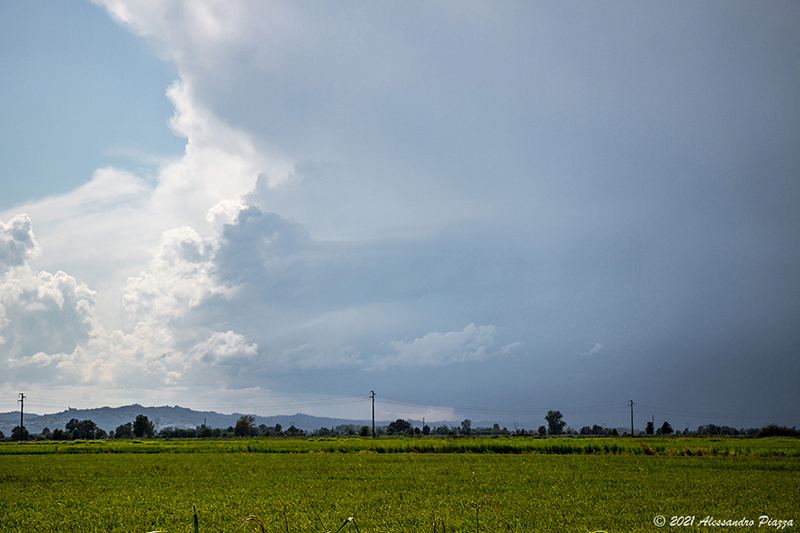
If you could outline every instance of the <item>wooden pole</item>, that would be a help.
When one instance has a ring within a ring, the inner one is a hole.
[[[20,398],[19,401],[21,405],[20,410],[20,434],[22,434],[22,429],[24,426],[24,417],[23,419],[24,403],[25,396],[23,393],[19,393]]]
[[[634,404],[633,400],[630,400],[631,416],[631,435],[633,438],[634,434],[634,428],[633,409]]]
[[[375,426],[375,409],[374,405],[375,401],[375,392],[371,390],[372,408],[372,437],[374,438],[376,437]]]

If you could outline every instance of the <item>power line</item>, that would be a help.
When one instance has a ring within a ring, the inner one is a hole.
[[[527,408],[481,407],[457,405],[448,405],[426,404],[406,400],[390,398],[382,398],[380,401],[384,403],[409,407],[422,407],[427,408],[450,409],[461,411],[495,413],[524,414],[535,414],[535,415],[547,413],[552,408]],[[613,405],[570,407],[559,409],[562,411],[571,414],[579,414],[597,412],[607,412],[613,410],[624,410],[628,406],[625,404],[613,404]]]
[[[800,417],[800,411],[769,412],[765,414],[741,415],[739,414],[733,415],[726,413],[695,412],[691,413],[670,411],[671,410],[665,410],[652,406],[639,403],[639,407],[646,410],[663,415],[670,416],[700,419],[719,419],[742,420],[750,420],[768,418],[787,418]]]
[[[326,407],[361,403],[371,400],[374,414],[374,405],[376,398],[373,390],[368,398],[362,396],[332,397],[301,401],[254,402],[243,404],[186,404],[185,407],[197,410],[205,409],[242,411],[249,410],[272,410],[284,408],[300,409],[318,407]],[[550,408],[532,407],[494,407],[459,405],[448,405],[425,403],[398,398],[381,397],[380,403],[405,407],[446,410],[503,415],[522,415],[543,416]],[[743,421],[770,418],[777,420],[800,417],[800,410],[747,415],[716,412],[682,412],[665,409],[637,402],[638,408],[665,416],[711,420],[738,420]],[[625,404],[588,405],[580,406],[568,406],[558,409],[567,416],[581,415],[621,413],[630,409],[632,414],[633,407],[632,400]],[[78,400],[37,397],[30,399],[22,393],[17,401],[20,405],[22,423],[24,400],[28,400],[29,407],[38,406],[48,407],[69,405],[74,406],[88,405],[87,409],[97,409],[96,404]]]
[[[193,404],[186,404],[195,409],[201,408],[216,409],[230,408],[235,410],[254,409],[273,409],[285,407],[297,408],[310,407],[322,407],[362,403],[367,400],[363,397],[348,397],[344,398],[338,398],[314,400],[299,402],[286,401],[286,402],[261,403],[239,404],[207,404],[203,405]]]
[[[187,404],[181,407],[186,407],[190,406],[194,409],[200,409],[204,408],[215,409],[231,408],[237,410],[252,408],[306,407],[340,405],[364,402],[365,397],[339,397],[337,398],[327,398],[314,400],[300,401],[262,402],[228,404],[217,403],[213,404],[199,404],[193,403]],[[62,406],[66,404],[73,406],[88,406],[87,409],[98,409],[95,403],[84,402],[61,399],[50,399],[37,397],[37,399],[28,403],[37,406]]]

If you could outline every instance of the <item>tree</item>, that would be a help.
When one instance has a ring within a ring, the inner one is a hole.
[[[251,431],[255,426],[254,425],[255,418],[253,416],[243,415],[237,421],[236,425],[234,429],[234,435],[240,437],[245,437],[250,435]]]
[[[800,436],[800,432],[795,427],[789,428],[785,426],[779,426],[775,424],[771,424],[760,429],[757,434],[758,437],[783,436],[794,437]]]
[[[563,415],[558,411],[549,410],[545,418],[548,424],[548,433],[552,435],[556,435],[561,434],[566,424],[562,419]]]
[[[81,421],[73,417],[65,426],[65,431],[69,436],[69,438],[74,439],[76,438],[75,433],[79,426]]]
[[[697,430],[697,434],[719,435],[720,431],[720,428],[712,423],[708,425],[703,425],[699,426]]]
[[[662,435],[668,435],[673,433],[673,430],[670,424],[666,421],[665,421],[660,429]]]
[[[461,422],[461,426],[462,432],[463,434],[468,435],[471,433],[471,421],[470,419],[466,419]]]
[[[133,434],[133,425],[130,421],[117,427],[114,432],[114,438],[130,438]]]
[[[405,433],[413,427],[408,421],[401,419],[397,419],[396,421],[389,424],[386,431],[387,435],[401,434]]]
[[[20,427],[21,426],[17,426],[13,428],[11,435],[12,440],[21,441],[28,440],[29,434],[27,430],[24,426]]]
[[[152,436],[154,432],[154,424],[149,420],[147,416],[140,414],[136,418],[133,424],[133,433],[137,438],[141,438],[147,436]]]
[[[322,427],[315,430],[312,434],[312,436],[321,437],[326,437],[333,436],[333,431],[330,429],[326,427]]]
[[[365,425],[360,428],[359,432],[359,436],[364,437],[368,437],[371,435],[371,431],[369,427]]]
[[[99,437],[97,425],[91,420],[80,420],[73,418],[65,425],[66,432],[69,436],[69,438],[74,440],[76,439],[91,440]]]
[[[540,426],[539,427],[537,431],[538,435],[543,436],[545,436],[547,432],[547,430],[544,425]]]
[[[645,434],[652,435],[654,434],[654,425],[652,421],[648,422],[647,423],[645,431],[647,433]]]
[[[299,436],[303,436],[305,432],[301,429],[297,428],[293,425],[291,425],[285,432],[286,436],[292,437]]]

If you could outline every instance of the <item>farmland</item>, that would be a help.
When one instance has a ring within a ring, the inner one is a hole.
[[[196,505],[200,532],[257,531],[256,523],[243,524],[243,518],[258,514],[267,531],[317,532],[336,531],[349,516],[354,518],[341,531],[420,532],[446,531],[658,531],[653,519],[664,515],[668,529],[796,531],[800,513],[800,441],[789,438],[747,439],[652,438],[438,439],[242,439],[43,442],[0,444],[0,531],[108,531],[145,532],[158,529],[180,532],[192,531],[192,504]],[[687,526],[668,528],[674,516],[696,517]],[[722,527],[723,521],[754,520],[753,526]],[[793,520],[792,527],[780,522],[758,524],[762,515],[774,520]]]

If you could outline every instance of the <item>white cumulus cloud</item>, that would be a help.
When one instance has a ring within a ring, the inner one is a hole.
[[[0,271],[0,335],[5,356],[11,359],[30,357],[40,352],[51,354],[73,351],[78,343],[94,336],[98,326],[94,313],[94,301],[96,293],[61,270],[55,274],[43,271],[37,272],[29,266],[28,261],[39,250],[27,215],[14,217],[8,224],[0,223],[0,264],[5,265],[5,269]]]
[[[249,359],[257,355],[258,351],[258,346],[256,343],[248,344],[244,336],[229,330],[226,332],[215,332],[206,340],[196,345],[193,350],[194,354],[202,359],[204,362],[225,364],[240,363]]]
[[[11,268],[24,265],[30,259],[36,256],[40,251],[34,235],[29,217],[25,214],[15,215],[7,224],[0,221],[0,273],[1,273]]]
[[[81,352],[83,347],[103,333],[95,312],[96,292],[63,271],[54,273],[34,270],[27,262],[39,252],[30,221],[26,215],[18,215],[7,224],[0,223],[0,262],[4,267],[0,272],[0,367],[4,367],[10,378],[25,381],[49,376],[55,379],[68,379],[69,372],[63,366]]]
[[[441,332],[431,332],[410,342],[402,341],[392,341],[390,345],[395,354],[381,356],[377,356],[373,362],[372,369],[378,369],[393,366],[438,366],[469,361],[476,361],[486,359],[494,355],[491,351],[497,332],[495,325],[479,326],[471,323],[461,331]]]

